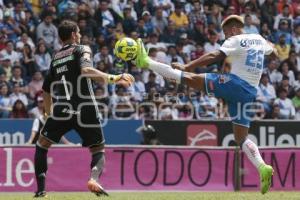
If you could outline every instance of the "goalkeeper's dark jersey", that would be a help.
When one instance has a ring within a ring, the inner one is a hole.
[[[54,105],[60,105],[60,109],[54,109],[54,111],[61,112],[69,112],[67,113],[77,112],[82,109],[82,105],[85,108],[93,108],[95,113],[97,110],[96,102],[93,91],[93,87],[91,79],[81,76],[81,68],[86,67],[92,67],[91,51],[89,47],[82,45],[73,44],[71,45],[67,45],[54,54],[49,71],[45,79],[43,86],[43,90],[51,94],[55,103]]]

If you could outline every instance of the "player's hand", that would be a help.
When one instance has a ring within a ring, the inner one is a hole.
[[[121,85],[126,88],[130,87],[135,81],[134,77],[130,74],[126,73],[122,73],[124,74],[121,74],[120,79],[116,81],[116,84]]]
[[[176,62],[175,63],[171,63],[172,68],[177,69],[183,71],[187,71],[186,65]]]

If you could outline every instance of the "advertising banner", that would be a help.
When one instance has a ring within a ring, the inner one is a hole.
[[[104,133],[106,144],[140,144],[141,139],[141,135],[136,132],[136,129],[142,125],[142,120],[107,120],[102,129]],[[24,145],[28,140],[30,136],[33,123],[32,119],[13,120],[7,119],[0,119],[0,145]],[[71,142],[75,144],[81,143],[81,139],[75,131],[71,131],[66,134],[66,138]]]
[[[202,121],[198,120],[188,121],[157,121],[146,121],[146,124],[151,124],[156,130],[160,142],[166,145],[177,145],[200,146],[221,146],[226,147],[235,145],[233,132],[232,129],[232,123],[229,121]],[[252,122],[249,131],[249,138],[255,142],[259,146],[278,146],[276,147],[293,146],[295,147],[300,146],[300,130],[299,121],[291,120],[282,121],[278,120],[270,120],[270,121],[265,120]]]
[[[106,189],[111,190],[165,190],[176,191],[180,190],[189,191],[234,191],[234,175],[238,169],[234,168],[235,156],[234,149],[210,149],[188,148],[164,148],[128,147],[107,147],[106,152],[106,163],[101,182]],[[53,147],[48,154],[47,191],[86,191],[86,185],[89,175],[90,156],[87,149],[76,147]],[[30,147],[0,147],[0,192],[27,191],[35,191],[36,187],[34,177],[34,165],[33,161],[34,153],[34,148]],[[267,162],[273,165],[276,172],[274,176],[272,190],[300,190],[300,171],[298,170],[300,166],[300,149],[274,149],[262,151]],[[242,176],[240,181],[242,190],[259,190],[259,179],[256,170],[248,161],[245,156],[241,155]]]

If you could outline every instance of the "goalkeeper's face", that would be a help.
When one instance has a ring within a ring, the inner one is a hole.
[[[79,28],[77,27],[76,31],[73,36],[76,43],[79,44],[80,44],[81,38],[81,36]]]

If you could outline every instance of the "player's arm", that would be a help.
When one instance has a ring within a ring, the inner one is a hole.
[[[223,60],[227,57],[226,56],[222,51],[218,50],[204,55],[197,59],[186,64],[181,67],[176,63],[172,63],[172,65],[174,68],[178,68],[182,70],[190,72],[194,70],[197,67],[204,67],[215,63]]]
[[[81,51],[80,63],[81,73],[84,77],[90,78],[95,81],[105,83],[112,84],[117,83],[115,84],[120,84],[126,87],[130,86],[133,81],[134,83],[134,78],[129,74],[124,74],[116,75],[108,74],[94,68],[93,69],[93,64],[90,47],[84,46]]]
[[[197,67],[204,67],[215,63],[224,60],[227,56],[231,56],[237,54],[238,50],[239,52],[238,46],[239,48],[239,42],[237,38],[236,37],[232,37],[228,39],[227,39],[221,47],[220,50],[215,51],[204,55],[197,59],[187,64],[180,67],[181,66],[171,65],[175,68],[178,68],[184,71],[192,71]]]
[[[278,53],[277,49],[276,49],[274,44],[268,41],[267,42],[270,47],[270,50],[268,50],[272,52],[269,54],[269,57],[272,59],[274,59],[278,57]]]

